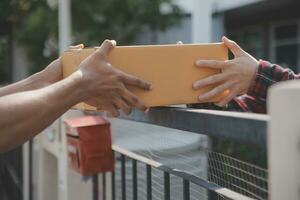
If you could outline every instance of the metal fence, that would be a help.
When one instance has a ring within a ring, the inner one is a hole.
[[[9,152],[2,154],[0,154],[0,199],[3,200],[22,200],[22,194],[23,196],[22,190],[23,184],[22,175],[22,148],[20,147]]]
[[[153,109],[146,114],[135,111],[129,116],[121,116],[125,123],[128,120],[137,122],[141,122],[205,135],[215,141],[222,140],[227,142],[220,142],[222,145],[229,142],[234,148],[236,145],[247,146],[247,152],[254,152],[254,158],[245,161],[242,155],[240,159],[213,147],[219,142],[213,143],[208,147],[199,148],[199,152],[203,152],[207,158],[207,167],[205,176],[193,173],[188,170],[183,170],[156,160],[155,153],[150,156],[144,152],[136,152],[125,148],[117,144],[113,144],[113,151],[115,152],[116,164],[115,172],[110,175],[106,174],[102,174],[101,192],[101,199],[131,199],[135,200],[140,199],[163,199],[167,200],[174,199],[182,199],[187,200],[192,199],[211,200],[220,199],[268,199],[268,171],[266,167],[266,127],[269,117],[264,115],[219,111],[172,108],[161,107]],[[98,182],[98,178],[94,177],[93,181],[94,185],[94,199],[99,199]],[[259,156],[263,161],[263,166],[259,166],[251,161],[257,161]],[[106,190],[109,186],[110,190]],[[143,179],[138,177],[143,176]]]

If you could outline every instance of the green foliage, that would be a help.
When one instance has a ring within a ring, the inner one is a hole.
[[[3,23],[9,20],[11,20],[15,18],[21,13],[20,11],[22,10],[21,1],[13,0],[1,0],[0,5],[1,12],[0,13],[0,23]]]
[[[154,32],[159,30],[164,31],[170,26],[175,25],[179,20],[181,16],[181,12],[179,8],[171,3],[171,0],[76,0],[72,0],[72,19],[73,37],[74,43],[83,43],[86,45],[97,45],[103,40],[107,38],[117,40],[119,45],[132,43],[137,36],[142,33],[143,30],[147,29]],[[0,6],[1,10],[0,15],[0,20],[8,21],[12,21],[15,26],[15,35],[21,45],[25,47],[29,57],[32,61],[33,65],[39,67],[33,67],[31,71],[32,73],[37,71],[58,56],[57,46],[58,36],[58,14],[57,7],[50,7],[46,0],[0,0]],[[167,13],[162,12],[162,6],[167,9]]]
[[[46,66],[51,60],[55,59],[58,55],[57,47],[58,29],[58,17],[57,10],[53,10],[45,3],[40,3],[40,5],[31,7],[30,12],[26,14],[25,19],[21,22],[19,27],[17,31],[18,40],[22,46],[24,46],[29,57],[33,62],[33,66],[37,66],[31,68],[31,73],[38,71]],[[56,42],[55,46],[51,48],[48,44],[52,42],[50,41]],[[45,51],[50,51],[46,54]]]
[[[57,40],[57,10],[50,8],[46,0],[1,0],[0,3],[1,12],[0,13],[0,24],[9,24],[11,25],[13,32],[6,33],[12,35],[13,35],[18,44],[25,47],[27,53],[34,66],[40,66],[38,67],[33,67],[30,69],[31,73],[38,71],[42,68],[48,63],[55,57],[57,57],[57,50],[56,50],[46,56],[44,53],[47,42],[53,40]]]
[[[102,39],[109,38],[117,40],[119,44],[126,44],[131,43],[146,27],[152,31],[162,30],[163,32],[168,27],[176,24],[181,17],[180,10],[177,6],[173,5],[170,0],[90,0],[84,3],[80,0],[72,0],[73,26],[75,41],[80,42],[85,41],[89,45],[93,45],[98,44]],[[161,4],[167,6],[171,11],[167,14],[161,13]]]

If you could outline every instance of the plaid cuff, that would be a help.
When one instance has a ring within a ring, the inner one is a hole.
[[[260,59],[259,64],[259,65],[254,82],[252,84],[249,89],[247,94],[255,98],[262,99],[266,99],[267,93],[268,88],[275,83],[279,81],[278,73],[280,77],[280,73],[282,68],[278,66],[272,64],[266,61]]]

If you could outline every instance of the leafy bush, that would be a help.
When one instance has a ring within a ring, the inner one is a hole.
[[[88,0],[84,1],[80,0],[72,0],[72,17],[73,39],[74,43],[83,43],[86,45],[97,45],[103,40],[107,38],[118,40],[118,44],[131,44],[140,33],[146,28],[154,32],[159,30],[163,31],[177,23],[181,17],[181,11],[179,7],[173,4],[171,0]],[[14,25],[15,35],[19,44],[25,47],[29,57],[32,62],[34,67],[30,68],[32,73],[37,71],[44,67],[53,59],[58,56],[58,49],[57,45],[58,37],[58,13],[57,2],[54,0],[0,0],[0,7],[2,11],[0,13],[0,20],[10,22]]]

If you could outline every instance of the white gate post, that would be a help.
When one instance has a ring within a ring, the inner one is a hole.
[[[275,200],[300,200],[300,81],[292,81],[279,84],[271,89],[269,93],[269,102],[268,106],[271,119],[268,128],[268,151],[269,179],[270,199]]]
[[[71,32],[72,28],[71,23],[71,0],[59,0],[58,8],[59,16],[59,49],[60,53],[61,53],[68,48],[68,47],[71,43],[72,39],[71,38]]]
[[[212,12],[212,5],[213,1],[209,0],[204,1],[198,0],[194,0],[193,4],[192,19],[192,34],[193,42],[196,43],[206,43],[211,41],[211,32],[212,26],[211,28],[212,20],[211,14]]]
[[[59,4],[58,3],[59,25],[59,52],[61,53],[68,48],[71,44],[71,0],[58,0]],[[62,122],[63,116],[59,121],[58,129],[61,137],[60,143],[60,147],[59,151],[61,156],[58,159],[58,170],[59,192],[59,200],[67,200],[68,198],[68,167],[67,163],[66,146],[66,142],[65,135],[63,131]]]

